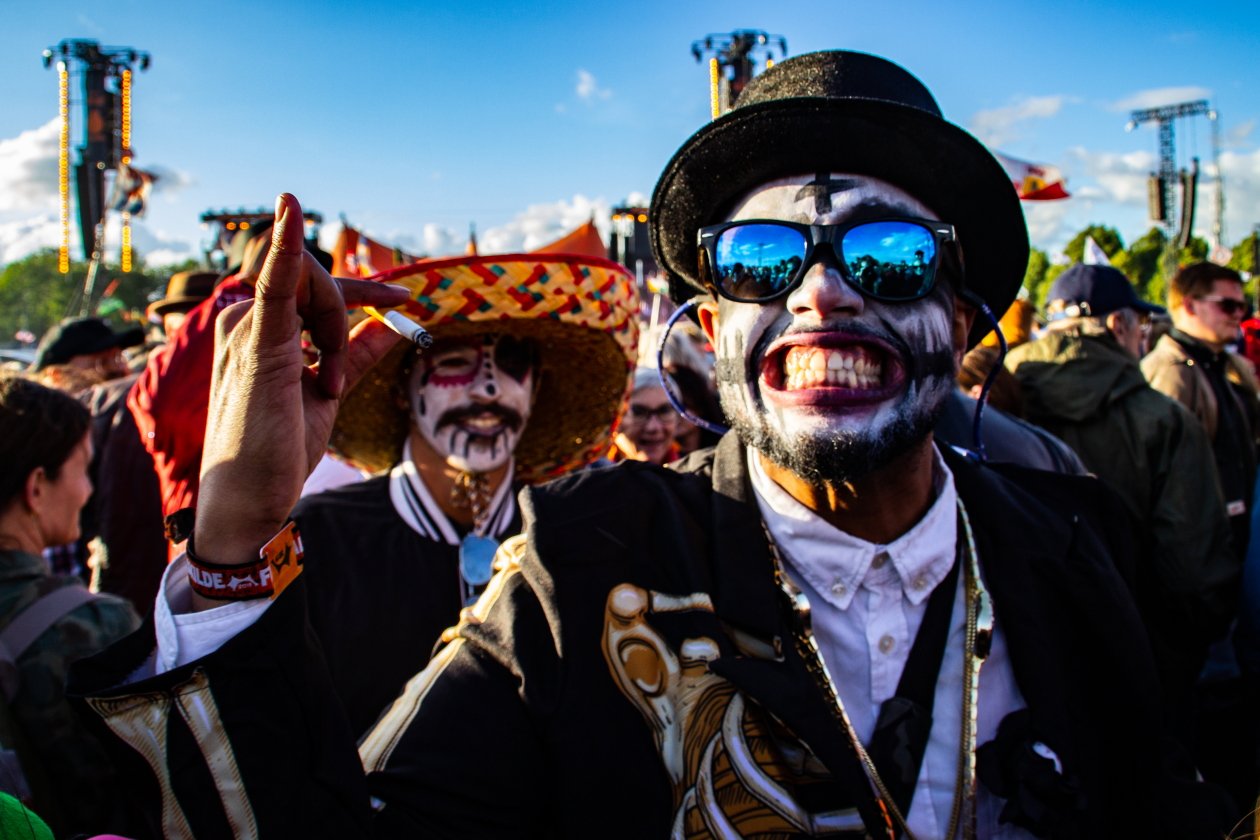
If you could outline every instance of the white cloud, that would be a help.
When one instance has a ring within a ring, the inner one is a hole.
[[[578,69],[577,74],[578,79],[575,91],[579,99],[589,103],[599,100],[610,98],[612,94],[611,90],[600,87],[594,75],[585,69]]]
[[[1171,104],[1211,98],[1212,90],[1198,86],[1175,86],[1139,91],[1123,99],[1111,103],[1108,107],[1113,111],[1123,111],[1153,108]]]
[[[593,218],[607,242],[607,228],[611,204],[602,198],[592,199],[582,195],[575,195],[571,200],[532,205],[505,225],[488,229],[477,237],[481,253],[505,253],[531,250],[542,246],[564,235]]]
[[[59,247],[61,240],[61,227],[55,212],[26,218],[0,221],[0,267],[44,248]]]
[[[1068,155],[1080,164],[1074,169],[1095,182],[1093,186],[1083,186],[1077,190],[1077,195],[1102,201],[1145,206],[1147,199],[1147,179],[1150,173],[1158,167],[1156,154],[1146,151],[1134,151],[1122,153],[1089,151],[1083,147],[1074,147],[1068,151]]]
[[[41,127],[21,132],[17,137],[0,139],[0,212],[19,212],[28,213],[54,209],[58,206],[58,144],[60,128],[60,118],[54,118]]]
[[[1260,215],[1260,149],[1245,153],[1228,151],[1222,153],[1220,161],[1224,182],[1225,204],[1225,239],[1227,245],[1232,245],[1249,234]],[[1196,227],[1210,228],[1210,222],[1214,215],[1214,201],[1201,199],[1198,216],[1201,223]]]
[[[61,244],[61,228],[58,211],[58,147],[60,127],[59,118],[54,118],[40,127],[22,132],[15,137],[0,139],[0,265],[22,258],[42,248],[57,247]],[[133,222],[133,245],[148,263],[154,265],[177,262],[199,254],[195,243],[174,238],[159,230],[150,230],[141,219]],[[171,196],[193,184],[192,176],[182,171],[158,165],[141,167],[158,175],[153,188],[154,196]],[[105,233],[110,259],[116,258],[120,236],[118,218],[112,214]],[[72,199],[72,257],[80,259],[77,210]]]
[[[1256,126],[1256,119],[1251,119],[1244,122],[1231,126],[1225,133],[1222,143],[1225,148],[1236,148],[1247,144]]]
[[[1044,96],[1026,97],[1004,107],[979,111],[972,118],[970,122],[972,132],[983,142],[990,146],[998,146],[1006,144],[1019,137],[1018,126],[1022,123],[1035,119],[1043,119],[1055,116],[1070,99],[1062,94]]]

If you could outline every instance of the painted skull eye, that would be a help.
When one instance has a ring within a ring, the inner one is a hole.
[[[435,350],[425,357],[426,373],[424,383],[433,382],[443,384],[450,384],[470,378],[474,375],[481,351],[476,347],[460,344],[449,344]]]
[[[497,342],[494,352],[495,364],[501,372],[519,382],[523,382],[526,377],[538,365],[538,352],[536,344],[531,340],[505,336]]]

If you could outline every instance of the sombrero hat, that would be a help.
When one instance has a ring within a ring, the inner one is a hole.
[[[728,113],[704,126],[685,142],[666,167],[654,191],[649,215],[651,238],[656,260],[669,273],[671,297],[678,303],[706,290],[698,272],[697,231],[701,226],[720,222],[750,190],[773,179],[821,171],[847,172],[880,178],[910,192],[956,229],[964,256],[967,289],[983,298],[996,315],[1005,311],[1021,286],[1029,253],[1028,234],[1017,194],[1006,172],[981,142],[944,118],[929,90],[907,70],[880,57],[855,52],[835,51],[804,54],[781,62],[751,81]],[[973,345],[990,328],[978,319],[970,339]]]
[[[401,309],[440,339],[491,333],[534,339],[540,350],[540,384],[534,408],[515,452],[517,478],[528,483],[549,479],[594,460],[608,448],[612,425],[626,397],[630,372],[634,366],[638,336],[639,299],[633,276],[620,264],[600,258],[558,254],[514,254],[465,257],[411,264],[380,273],[372,279],[409,288],[412,299]],[[415,344],[402,342],[372,368],[346,397],[338,413],[330,444],[338,454],[375,473],[398,462],[412,420],[398,389],[416,355]]]

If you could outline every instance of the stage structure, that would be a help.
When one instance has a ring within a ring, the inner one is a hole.
[[[1205,99],[1132,111],[1126,129],[1130,132],[1146,122],[1155,122],[1158,128],[1159,170],[1150,175],[1148,181],[1148,202],[1150,218],[1164,228],[1167,238],[1166,264],[1174,270],[1177,253],[1188,245],[1192,236],[1195,214],[1200,161],[1194,156],[1189,169],[1177,169],[1175,142],[1175,123],[1177,119],[1205,116],[1212,122],[1213,164],[1216,183],[1216,215],[1212,230],[1212,249],[1220,248],[1223,232],[1224,193],[1219,160],[1219,115]],[[1174,206],[1174,192],[1178,182],[1181,187],[1180,221]]]
[[[248,232],[259,224],[273,222],[274,211],[263,208],[252,210],[240,208],[234,211],[227,209],[205,211],[200,217],[202,228],[212,232],[204,251],[207,264],[221,271],[237,265],[242,257],[245,243],[250,237]],[[304,235],[307,240],[317,239],[319,226],[324,221],[321,213],[306,210],[303,214],[304,224]]]
[[[710,34],[692,43],[690,51],[698,63],[708,54],[710,89],[711,117],[715,119],[730,110],[747,83],[756,75],[757,62],[760,58],[766,69],[773,66],[777,49],[778,60],[782,60],[787,54],[786,37],[753,30],[741,30],[724,34]]]
[[[147,70],[151,62],[150,54],[128,47],[102,47],[97,41],[67,39],[41,53],[45,68],[55,65],[58,74],[60,130],[58,167],[61,233],[58,270],[68,274],[72,224],[70,212],[71,171],[73,167],[80,239],[89,267],[83,290],[81,315],[90,312],[97,272],[103,256],[106,206],[105,173],[112,170],[120,177],[129,170],[132,160],[131,92],[135,69]],[[77,73],[81,78],[82,129],[77,162],[71,163],[71,76]],[[122,271],[131,271],[130,211],[123,209]]]

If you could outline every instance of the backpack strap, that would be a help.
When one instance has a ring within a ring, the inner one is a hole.
[[[44,595],[24,608],[0,632],[0,689],[8,700],[12,700],[18,689],[16,662],[38,638],[60,619],[76,608],[97,599],[97,595],[81,585],[64,586]]]

